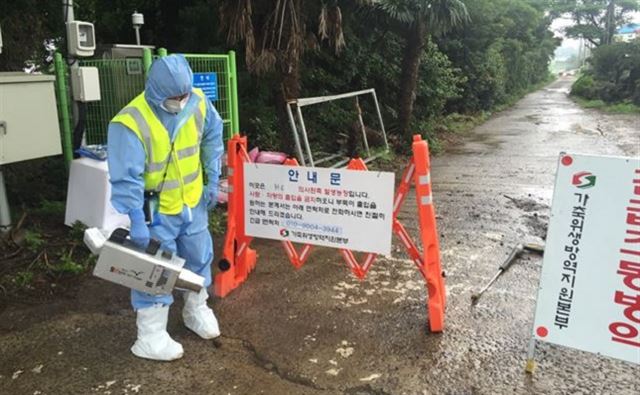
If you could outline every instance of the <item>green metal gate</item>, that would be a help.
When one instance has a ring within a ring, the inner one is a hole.
[[[184,54],[194,73],[214,72],[217,74],[218,86],[218,100],[212,103],[223,119],[225,140],[239,133],[238,105],[237,100],[237,81],[235,59],[235,54],[232,50],[228,55],[185,54]]]
[[[86,118],[85,137],[87,144],[107,144],[107,126],[110,121],[123,107],[144,90],[145,80],[145,69],[141,58],[133,58],[129,59],[95,59],[79,60],[80,67],[94,67],[98,69],[100,85],[101,101],[86,103]]]
[[[85,137],[87,144],[107,144],[107,128],[110,121],[127,103],[144,90],[145,78],[152,61],[152,56],[150,50],[145,50],[143,58],[111,59],[83,59],[78,61],[81,67],[97,67],[99,74],[101,97],[100,101],[86,103]],[[226,54],[184,54],[194,72],[216,73],[218,82],[218,99],[212,102],[222,118],[224,127],[224,138],[228,139],[239,132],[239,118],[238,113],[236,68],[234,50]],[[70,107],[63,105],[63,101],[59,100],[59,108],[65,151],[65,160],[69,162],[73,155],[69,142],[72,142],[72,123],[64,120],[69,119]],[[59,95],[68,91],[68,75],[69,69],[61,58],[56,63],[57,86]],[[166,56],[166,50],[159,48],[157,57]]]

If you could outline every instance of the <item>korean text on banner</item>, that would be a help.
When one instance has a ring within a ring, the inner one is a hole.
[[[534,328],[535,339],[604,355],[640,364],[640,162],[639,158],[604,157],[580,155],[563,155],[560,159],[556,179],[549,230],[538,294]]]
[[[316,168],[244,163],[245,211],[245,231],[249,236],[294,242],[389,255],[391,250],[394,184],[394,174],[386,172],[371,172],[342,169]]]

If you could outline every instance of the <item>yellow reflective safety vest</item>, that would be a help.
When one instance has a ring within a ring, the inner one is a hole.
[[[145,191],[154,191],[159,192],[159,212],[163,214],[175,215],[181,213],[184,205],[194,208],[199,202],[203,193],[203,173],[200,156],[200,144],[202,137],[206,112],[206,98],[202,90],[194,88],[191,93],[198,101],[196,110],[177,132],[172,146],[168,132],[155,114],[142,93],[135,98],[114,117],[111,122],[117,122],[124,125],[136,134],[144,146],[146,156],[144,177]]]

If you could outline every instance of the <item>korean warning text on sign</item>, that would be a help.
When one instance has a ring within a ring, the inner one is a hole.
[[[559,162],[554,191],[550,222],[538,294],[534,326],[535,339],[604,355],[640,364],[640,158],[607,157],[583,155],[562,155]]]
[[[619,283],[613,294],[613,300],[617,307],[619,319],[613,321],[609,326],[613,341],[635,347],[640,355],[640,234],[640,168],[636,168],[633,179],[628,188],[633,191],[633,195],[628,201],[626,208],[625,234],[619,250],[620,257],[617,269]]]
[[[394,173],[357,171],[353,170],[298,167],[248,163],[244,165],[245,178],[245,232],[250,236],[312,244],[359,251],[389,254],[391,246],[392,212],[394,181]]]

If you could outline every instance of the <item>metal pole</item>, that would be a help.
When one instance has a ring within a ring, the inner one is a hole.
[[[303,166],[307,166],[305,160],[302,150],[300,140],[294,118],[291,109],[291,103],[287,103],[286,106],[288,116],[292,130],[296,147],[298,158]]]
[[[74,21],[75,19],[74,11],[73,6],[73,0],[62,0],[63,10],[63,16],[67,15],[66,16],[65,24],[70,21]]]
[[[4,177],[2,171],[2,167],[0,167],[0,233],[8,233],[11,229],[11,219],[8,199],[7,197]]]
[[[73,5],[73,0],[62,0],[63,8],[63,15],[66,19],[64,20],[65,26],[65,31],[67,23],[75,20]],[[79,118],[79,114],[78,103],[74,100],[72,100],[72,128],[75,129],[77,123]],[[73,62],[69,65],[70,71],[69,69],[70,76],[77,72],[79,67],[77,59],[73,59]],[[85,136],[83,135],[81,144],[84,145],[85,143]],[[68,84],[73,88],[73,82],[71,79]],[[71,45],[69,38],[67,33],[67,39],[68,45]]]
[[[134,26],[135,33],[136,37],[136,42],[138,46],[141,44],[140,36],[140,32],[139,31],[140,27],[138,26]]]
[[[229,59],[231,83],[230,85],[231,93],[231,102],[232,136],[240,134],[239,113],[238,99],[237,86],[237,75],[236,62],[235,51],[228,51]]]
[[[232,68],[230,56],[228,54],[225,60],[225,71],[222,76],[226,79],[224,84],[226,92],[225,94],[228,99],[228,112],[229,122],[226,126],[226,135],[224,136],[227,140],[230,139],[240,132],[235,130],[237,130],[233,113],[234,109],[233,91],[232,87],[234,79],[231,72]]]
[[[300,106],[297,106],[297,113],[302,132],[303,138],[305,144],[305,148],[308,156],[311,167],[315,167],[311,150],[306,129],[304,122],[302,113],[301,108]]]
[[[373,95],[376,108],[381,128],[382,128],[383,136],[387,152],[389,151],[389,147],[387,139],[387,136],[382,117],[377,97],[375,90],[373,90],[372,95]]]
[[[532,334],[529,344],[528,349],[527,356],[527,360],[525,370],[527,373],[532,374],[534,373],[536,365],[535,360],[535,350],[536,340],[534,335]]]
[[[56,76],[56,86],[58,95],[58,99],[60,111],[60,115],[62,126],[62,139],[65,162],[68,170],[70,164],[73,159],[73,153],[71,131],[67,91],[65,67],[61,53],[55,53],[54,58],[54,65]]]
[[[362,114],[362,110],[360,106],[358,97],[356,95],[356,98],[355,103],[359,122],[363,136],[363,140],[367,154],[368,157],[371,157],[371,154],[368,142],[365,125],[364,124]]]
[[[150,48],[143,48],[143,66],[145,77],[146,77],[150,69],[153,60],[151,50]]]

